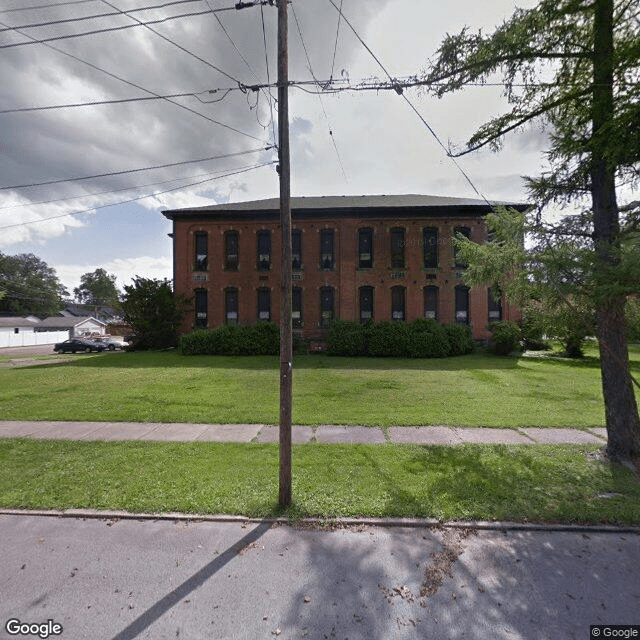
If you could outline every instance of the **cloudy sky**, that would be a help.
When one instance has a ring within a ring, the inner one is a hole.
[[[171,278],[170,223],[160,214],[162,209],[274,197],[279,194],[273,145],[277,107],[267,91],[253,92],[245,86],[276,81],[276,8],[269,5],[230,11],[236,0],[0,0],[0,251],[6,254],[34,253],[50,265],[71,292],[83,274],[101,267],[116,275],[120,288],[134,275]],[[318,95],[318,86],[308,83],[290,89],[292,196],[414,193],[477,198],[477,193],[404,99],[391,91],[343,91]],[[510,0],[426,2],[422,0],[332,0],[391,75],[399,79],[421,72],[444,36],[467,26],[487,32],[511,15],[516,5]],[[333,80],[336,87],[386,80],[385,73],[328,0],[293,0],[289,12],[290,81]],[[544,132],[530,128],[508,139],[502,153],[480,152],[457,160],[476,189],[489,199],[526,201],[521,175],[537,174],[543,160]],[[438,101],[412,88],[405,94],[445,145],[462,145],[480,124],[506,107],[499,88],[476,87]],[[519,0],[518,7],[534,6],[533,0]]]

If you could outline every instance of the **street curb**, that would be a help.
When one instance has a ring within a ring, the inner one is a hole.
[[[71,509],[65,510],[37,510],[0,508],[0,515],[115,520],[141,520],[227,523],[232,524],[256,524],[265,522],[302,528],[309,526],[330,529],[354,526],[369,526],[391,528],[458,528],[482,531],[562,532],[567,533],[624,533],[640,535],[640,525],[620,525],[544,523],[500,521],[442,521],[431,518],[375,518],[357,517],[329,518],[311,517],[293,521],[285,517],[276,517],[256,518],[222,514],[154,513],[138,513],[116,510]]]

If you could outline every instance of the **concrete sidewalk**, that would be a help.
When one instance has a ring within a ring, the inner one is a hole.
[[[375,427],[322,425],[314,427],[295,425],[292,434],[293,442],[298,444],[313,442],[323,443],[380,444],[386,443],[455,445],[464,443],[487,444],[606,444],[606,428],[575,429],[567,428],[534,428],[524,427],[515,429],[433,426],[379,428]],[[24,437],[45,439],[96,440],[108,441],[127,440],[190,442],[194,441],[278,443],[278,427],[273,425],[162,423],[31,421],[0,421],[0,437]]]

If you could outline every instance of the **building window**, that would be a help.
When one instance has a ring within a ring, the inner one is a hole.
[[[194,271],[206,271],[208,268],[208,234],[205,232],[197,232],[195,235],[195,264]]]
[[[19,328],[14,328],[14,334],[19,334]]]
[[[224,236],[225,246],[225,269],[234,271],[238,270],[239,260],[239,235],[237,231],[227,231]]]
[[[320,291],[320,303],[321,311],[320,326],[327,327],[334,318],[334,291],[333,287],[322,287]]]
[[[438,320],[438,287],[432,285],[424,287],[424,317],[427,319],[431,319]]]
[[[257,233],[257,269],[263,271],[271,269],[271,234],[269,230],[262,230]]]
[[[374,288],[371,286],[364,286],[359,289],[360,315],[360,322],[365,323],[373,320],[373,306]]]
[[[494,297],[491,287],[488,290],[488,319],[489,323],[502,321],[502,306],[500,297]]]
[[[257,290],[258,298],[258,321],[267,322],[271,320],[271,293],[270,289],[266,288],[260,288]]]
[[[400,228],[391,229],[391,268],[396,269],[404,269],[405,265],[405,230]]]
[[[302,270],[302,234],[301,230],[292,230],[291,236],[292,240],[292,270]]]
[[[471,229],[467,227],[463,226],[459,226],[454,228],[454,236],[459,234],[464,236],[468,239],[472,238],[471,237]],[[455,267],[464,268],[468,267],[468,263],[461,259],[458,254],[458,249],[454,244],[454,261]]]
[[[369,228],[366,228],[358,230],[358,269],[373,268],[373,230]]]
[[[334,244],[334,231],[331,229],[322,229],[320,237],[320,267],[324,270],[329,270],[333,269],[335,265]]]
[[[292,324],[294,328],[299,328],[303,326],[302,305],[302,289],[299,287],[292,287],[292,304],[291,308],[292,318]]]
[[[427,227],[423,229],[424,268],[434,268],[438,267],[438,229],[434,227]]]
[[[404,321],[406,317],[405,308],[405,287],[399,286],[391,287],[392,307],[392,321]]]
[[[455,288],[455,322],[465,324],[470,324],[469,309],[469,288],[462,285],[457,285]]]
[[[195,326],[198,328],[206,328],[208,325],[208,294],[206,289],[197,289],[195,292]]]
[[[239,320],[238,315],[238,290],[235,288],[227,288],[225,291],[225,323],[231,325],[237,325]]]

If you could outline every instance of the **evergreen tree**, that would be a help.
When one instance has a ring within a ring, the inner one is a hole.
[[[611,458],[626,461],[640,456],[640,421],[629,367],[624,311],[628,282],[624,256],[625,234],[637,229],[640,203],[633,203],[621,212],[617,202],[617,188],[637,186],[640,160],[640,24],[637,18],[637,3],[630,0],[542,0],[535,9],[517,9],[511,18],[489,35],[473,34],[466,29],[444,39],[436,58],[423,75],[426,88],[439,96],[463,88],[466,84],[493,81],[496,73],[502,74],[510,110],[484,124],[468,142],[463,154],[487,146],[498,150],[505,135],[535,120],[543,120],[549,129],[548,172],[527,180],[530,192],[541,213],[548,204],[578,204],[586,207],[588,224],[581,230],[590,240],[589,278],[596,319],[608,440],[607,451]],[[633,249],[637,252],[637,235]]]

